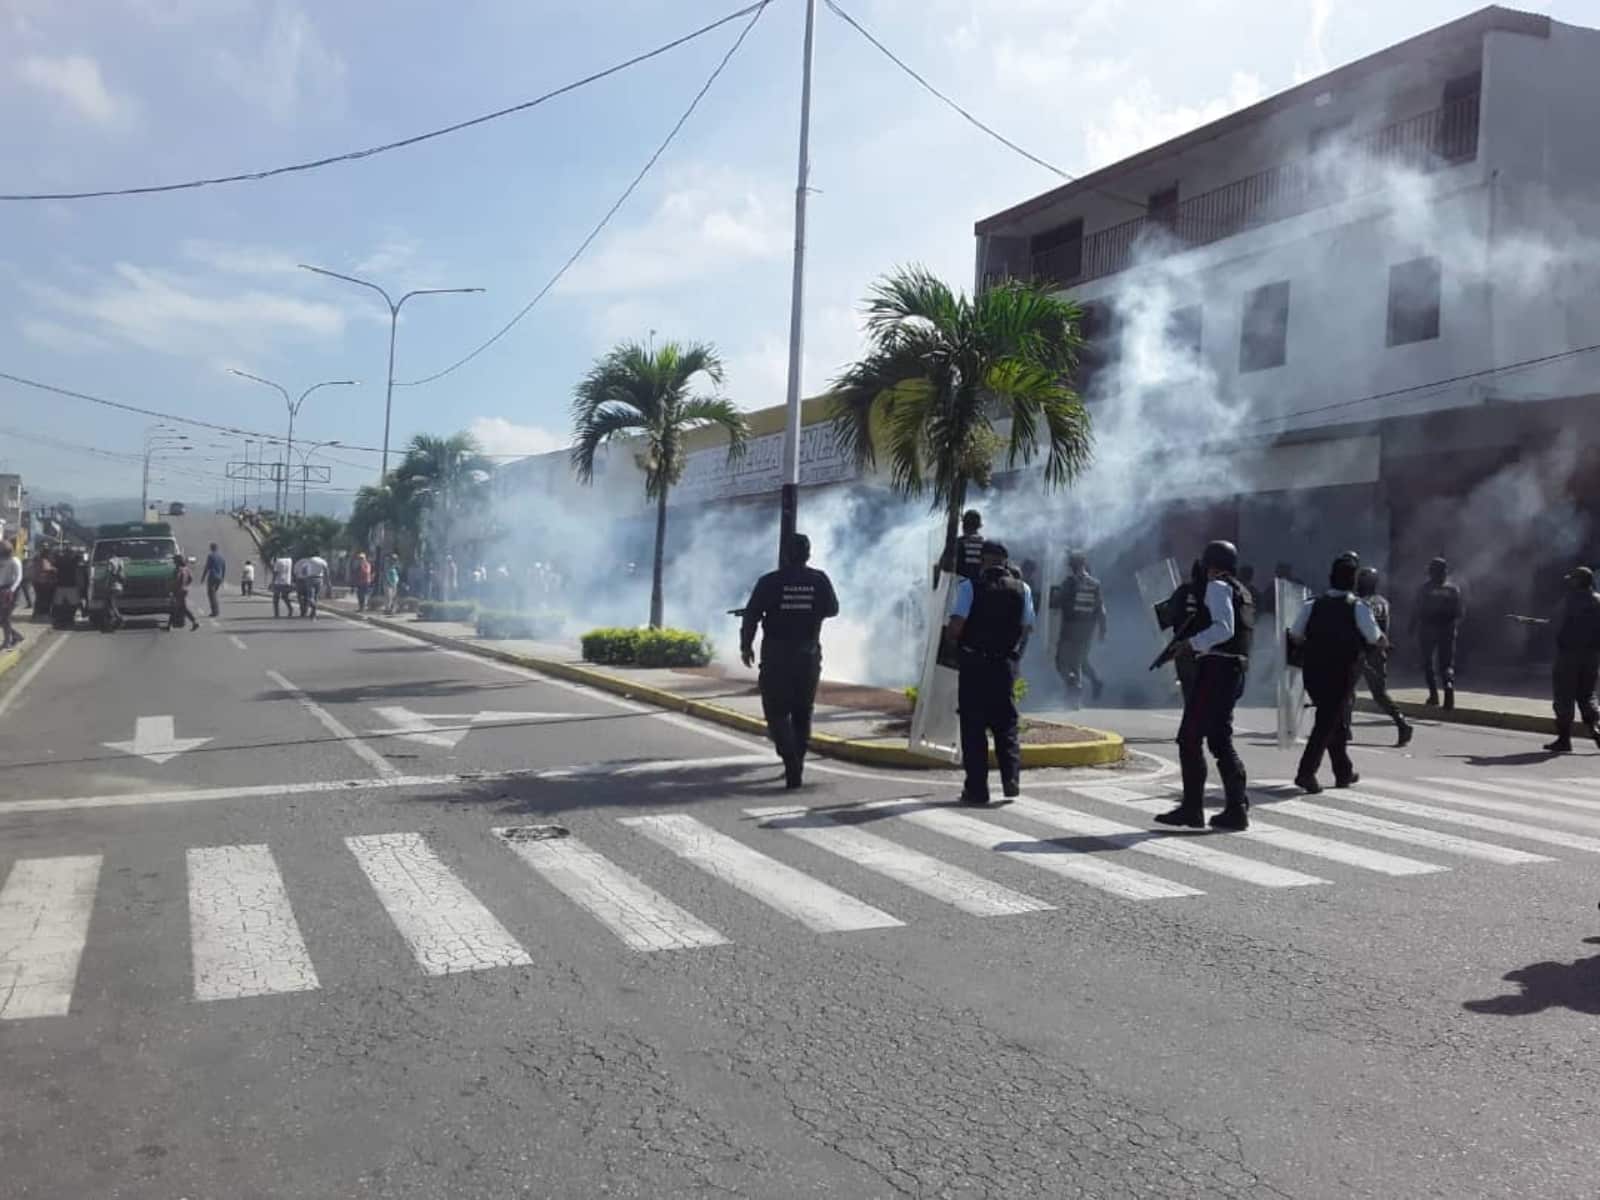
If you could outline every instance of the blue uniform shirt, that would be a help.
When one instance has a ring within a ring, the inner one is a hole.
[[[956,586],[950,615],[964,619],[969,616],[973,601],[973,581],[964,578],[959,580]],[[1024,630],[1032,630],[1036,624],[1036,612],[1031,589],[1024,581],[1022,585],[1024,600],[1022,622]]]

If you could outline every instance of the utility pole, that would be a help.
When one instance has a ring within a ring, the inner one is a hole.
[[[321,388],[331,386],[358,386],[358,380],[329,380],[314,384],[301,393],[298,399],[291,400],[286,389],[276,382],[237,369],[229,368],[230,374],[274,388],[283,396],[288,412],[288,429],[280,492],[279,480],[275,479],[275,510],[281,514],[289,505],[291,499],[289,473],[292,463],[294,423],[300,409],[311,394]]]
[[[186,444],[189,440],[187,435],[164,435],[160,431],[169,427],[157,426],[146,432],[144,444],[140,515],[140,520],[143,521],[149,509],[148,491],[152,456],[158,448],[176,448],[180,450],[189,450],[193,448]]]
[[[798,491],[800,472],[801,408],[801,377],[803,349],[804,258],[809,169],[809,135],[816,0],[806,0],[798,163],[797,174],[789,352],[786,398],[786,420],[781,501],[779,564],[783,563],[784,549],[797,527]]]

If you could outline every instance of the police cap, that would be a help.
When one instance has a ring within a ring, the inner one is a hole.
[[[1219,570],[1230,574],[1236,570],[1238,563],[1238,551],[1234,544],[1225,540],[1216,540],[1207,544],[1202,552],[1201,561],[1205,568]]]

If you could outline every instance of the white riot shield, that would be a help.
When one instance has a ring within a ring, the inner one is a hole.
[[[1173,636],[1171,631],[1162,628],[1155,612],[1156,605],[1166,602],[1182,581],[1177,562],[1170,557],[1135,571],[1136,585],[1141,598],[1144,617],[1153,636],[1156,650],[1164,649]]]
[[[912,718],[908,747],[911,751],[955,763],[961,761],[957,708],[958,670],[939,664],[939,652],[956,576],[942,572],[938,585],[927,593],[928,600],[925,643],[917,697]]]
[[[1304,687],[1300,669],[1289,665],[1287,658],[1287,633],[1297,618],[1303,605],[1311,599],[1310,590],[1292,580],[1274,579],[1275,609],[1272,630],[1277,677],[1277,743],[1280,749],[1292,748],[1299,742],[1300,723],[1304,708]]]

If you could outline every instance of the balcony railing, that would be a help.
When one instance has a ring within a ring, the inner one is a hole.
[[[1030,256],[1033,279],[1066,287],[1118,273],[1140,262],[1212,243],[1256,227],[1292,217],[1380,187],[1391,172],[1398,170],[1425,173],[1476,158],[1479,126],[1479,97],[1474,94],[1307,157],[1280,165],[1191,198],[1159,214],[1139,217],[1097,232],[1082,240]]]

